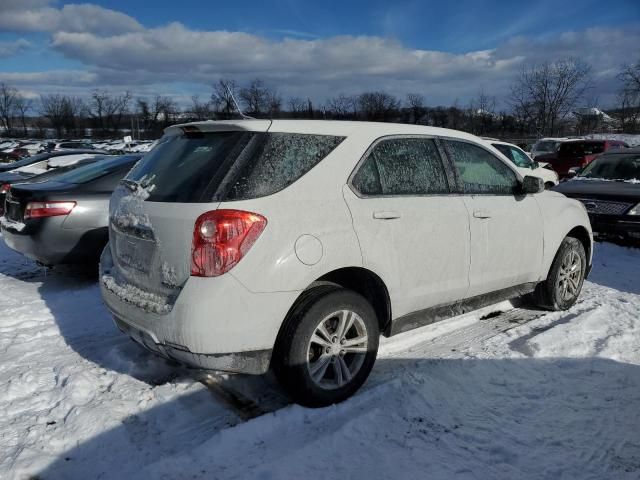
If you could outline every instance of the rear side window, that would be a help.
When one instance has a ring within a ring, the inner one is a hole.
[[[445,145],[454,162],[462,181],[465,194],[478,194],[511,195],[519,183],[516,174],[506,165],[502,161],[486,150],[477,145],[465,142],[446,140]]]
[[[605,148],[605,142],[569,142],[567,143],[563,143],[560,148],[560,152],[562,156],[577,157],[582,157],[582,156],[598,154],[604,152]]]
[[[269,195],[285,188],[300,178],[330,153],[345,137],[283,133],[241,132],[222,132],[198,133],[167,137],[145,156],[126,178],[139,183],[149,192],[148,201],[190,203],[249,199]]]
[[[412,138],[396,138],[381,141],[375,145],[353,178],[352,185],[361,193],[365,195],[418,195],[450,193],[443,164],[434,141],[430,139]]]

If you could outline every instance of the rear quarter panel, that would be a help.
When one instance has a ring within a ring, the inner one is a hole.
[[[317,279],[327,273],[339,268],[362,265],[362,256],[352,223],[352,218],[343,196],[342,188],[346,183],[350,173],[370,143],[350,136],[327,157],[296,182],[278,193],[260,199],[221,203],[219,208],[235,208],[259,213],[267,218],[267,227],[246,256],[230,272],[249,290],[255,292],[302,291]],[[296,250],[296,244],[298,240],[321,254],[315,264],[300,256],[300,249]]]

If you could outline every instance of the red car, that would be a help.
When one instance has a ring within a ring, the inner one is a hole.
[[[575,167],[582,168],[588,164],[599,155],[604,152],[612,149],[629,147],[625,142],[614,140],[586,140],[582,139],[562,142],[556,152],[544,155],[540,155],[536,157],[536,161],[549,163],[562,179],[569,176],[569,170]]]

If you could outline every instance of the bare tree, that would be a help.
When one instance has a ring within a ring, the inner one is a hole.
[[[7,131],[7,135],[11,135],[13,124],[13,119],[15,112],[15,104],[19,94],[15,88],[5,84],[6,83],[0,83],[0,125]]]
[[[358,105],[361,113],[366,120],[383,121],[388,121],[392,119],[394,115],[397,115],[399,106],[399,102],[395,96],[381,91],[376,91],[374,92],[366,92],[358,96]]]
[[[15,110],[16,114],[20,120],[23,132],[23,136],[27,137],[28,132],[26,120],[27,114],[32,108],[33,104],[32,100],[26,98],[21,95],[18,95],[15,102]]]
[[[248,113],[255,115],[259,115],[269,108],[268,104],[269,98],[269,91],[265,86],[263,81],[259,79],[253,79],[248,86],[240,90],[240,97],[244,103]]]
[[[511,89],[510,100],[515,110],[520,110],[523,116],[531,118],[534,122],[537,132],[543,134],[554,134],[558,125],[577,104],[591,85],[590,66],[578,60],[570,58],[553,62],[549,62],[529,67],[524,67]]]
[[[329,111],[334,117],[342,119],[355,117],[357,113],[357,98],[340,93],[338,96],[328,99],[326,106]]]
[[[635,64],[625,65],[618,76],[621,86],[620,90],[617,95],[618,111],[616,114],[623,132],[633,132],[639,127],[640,119],[640,60]]]
[[[483,88],[475,98],[471,100],[469,108],[469,127],[472,132],[479,135],[486,135],[493,125],[495,117],[496,100],[495,96],[487,95]]]
[[[277,116],[280,112],[282,108],[282,98],[276,90],[267,89],[266,94],[266,105],[268,112],[271,117]]]
[[[238,99],[237,94],[238,87],[234,80],[224,79],[220,79],[213,87],[213,92],[211,96],[211,101],[216,112],[221,116],[228,119],[231,118],[236,109],[234,98]]]
[[[411,122],[417,124],[421,122],[425,116],[427,111],[425,107],[425,100],[423,95],[418,93],[409,93],[406,97],[405,103],[409,109],[411,118]]]
[[[290,97],[287,102],[288,107],[289,111],[293,114],[294,117],[301,117],[306,112],[307,108],[307,101],[299,97]]]
[[[204,120],[213,119],[214,115],[211,101],[200,101],[198,94],[191,97],[192,104],[191,105],[191,112],[195,119],[196,120]]]
[[[94,90],[91,96],[91,100],[89,106],[89,114],[94,119],[97,129],[103,132],[115,132],[120,128],[123,116],[127,114],[129,110],[129,104],[131,100],[131,95],[128,91],[121,95],[115,95],[103,90]]]
[[[75,132],[78,126],[77,122],[79,118],[87,114],[87,108],[83,101],[79,98],[58,94],[50,94],[48,95],[41,95],[41,111],[44,117],[48,119],[51,125],[56,131],[58,137],[62,136],[63,132]]]

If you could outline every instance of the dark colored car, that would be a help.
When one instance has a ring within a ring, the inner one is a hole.
[[[59,175],[45,183],[17,184],[12,186],[6,198],[6,211],[0,222],[6,245],[34,260],[46,265],[69,263],[88,263],[97,262],[102,251],[108,240],[108,205],[111,194],[120,181],[141,157],[141,155],[126,155],[98,161]]]
[[[56,176],[96,161],[103,160],[110,157],[102,155],[100,156],[89,156],[73,164],[52,168],[43,173],[38,174],[33,172],[16,170],[5,172],[0,172],[0,215],[4,214],[4,204],[6,195],[12,184],[36,183],[48,181]]]
[[[556,152],[537,156],[536,161],[549,163],[558,174],[560,178],[565,178],[570,175],[569,170],[573,168],[581,168],[586,166],[599,155],[613,149],[619,149],[629,147],[625,142],[614,140],[570,140],[561,143]]]
[[[75,149],[71,150],[63,150],[52,152],[45,152],[21,159],[21,160],[5,164],[0,164],[0,172],[5,172],[30,165],[53,157],[65,155],[89,153],[87,154],[103,154],[107,156],[108,152],[102,150],[88,149]]]
[[[593,231],[602,235],[612,235],[640,239],[640,147],[627,149],[613,150],[600,156],[584,168],[574,178],[555,186],[554,190],[582,201],[586,208],[590,218]]]

